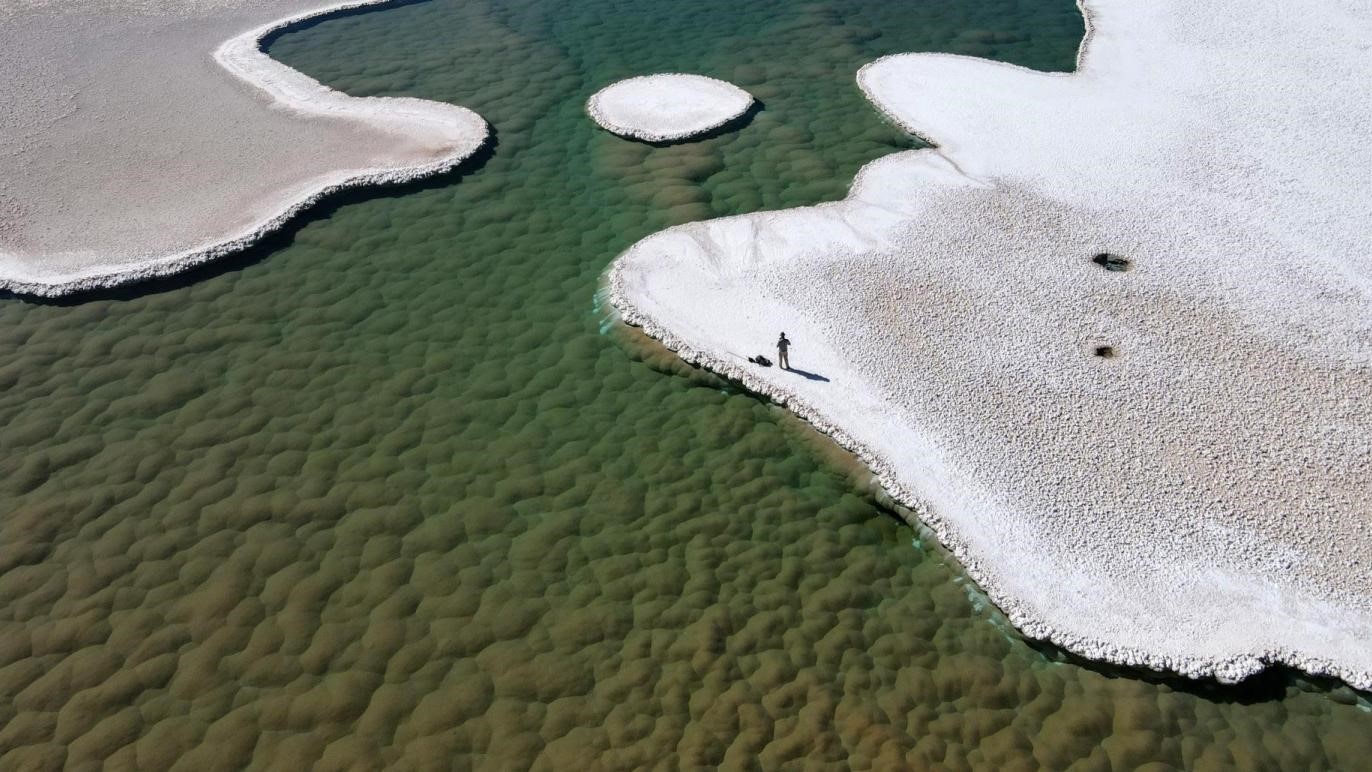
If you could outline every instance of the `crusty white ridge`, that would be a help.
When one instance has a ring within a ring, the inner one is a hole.
[[[1234,682],[1277,662],[1372,689],[1372,364],[1372,184],[1364,171],[1372,166],[1372,65],[1362,43],[1372,34],[1372,9],[1323,0],[1292,15],[1279,2],[1090,0],[1077,72],[1057,75],[952,55],[900,55],[864,67],[858,84],[885,115],[940,147],[888,156],[864,167],[844,202],[680,225],[639,242],[616,260],[608,276],[612,300],[625,318],[691,360],[777,399],[862,456],[895,498],[915,508],[1023,633],[1100,660]],[[746,355],[767,352],[780,329],[794,339],[793,364],[828,381],[749,365]]]
[[[587,113],[603,128],[618,135],[652,142],[675,141],[697,136],[721,127],[744,115],[754,105],[754,99],[748,92],[728,82],[695,74],[665,73],[634,77],[613,83],[592,95],[586,103]]]
[[[168,137],[186,143],[157,183],[164,187],[141,202],[137,187],[99,198],[96,207],[73,205],[64,198],[78,195],[82,180],[59,191],[13,191],[16,196],[30,195],[34,205],[0,206],[0,289],[41,296],[56,296],[172,274],[247,247],[280,227],[324,196],[345,188],[412,181],[450,170],[475,153],[485,141],[488,127],[478,114],[463,107],[414,98],[348,97],[270,58],[262,49],[263,40],[277,31],[322,16],[393,0],[353,0],[325,3],[314,0],[211,0],[185,4],[123,0],[106,0],[101,25],[127,25],[132,38],[156,29],[158,46],[173,40],[168,56],[199,57],[196,51],[178,51],[177,36],[162,31],[168,17],[180,23],[186,46],[259,17],[274,19],[233,36],[213,50],[213,67],[187,67],[185,58],[139,74],[150,79],[182,79],[225,101],[223,123],[232,132],[254,113],[277,124],[262,133],[271,144],[245,139],[242,153],[213,156],[222,135]],[[93,131],[72,130],[78,142],[96,145],[103,140],[111,168],[97,166],[90,185],[116,188],[119,177],[157,177],[156,170],[138,167],[152,151],[137,147],[143,136],[157,134],[135,126],[124,136],[103,127],[136,110],[124,109],[115,120],[91,110]],[[0,157],[18,165],[27,181],[68,174],[74,177],[93,168],[76,160],[88,147],[61,147],[61,139],[22,145]],[[55,22],[88,28],[83,10],[31,2],[14,9],[16,37],[30,36],[20,23],[49,12]],[[193,178],[196,165],[184,159],[203,148],[206,153],[204,181]],[[91,57],[91,50],[77,46],[51,46],[59,55]],[[57,125],[81,120],[83,114],[36,118]],[[258,155],[276,151],[287,154],[290,163],[273,162]],[[224,72],[252,90],[224,85]],[[40,84],[58,94],[67,83],[57,82]],[[178,161],[192,170],[175,181]],[[65,61],[49,69],[62,72]]]

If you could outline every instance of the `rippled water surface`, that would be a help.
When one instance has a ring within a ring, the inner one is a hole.
[[[326,21],[276,39],[272,55],[354,95],[412,95],[472,106],[496,127],[495,147],[459,176],[335,201],[260,249],[183,279],[57,306],[0,299],[0,769],[39,769],[107,763],[112,768],[604,768],[726,766],[731,768],[1166,769],[1357,769],[1372,759],[1372,719],[1365,697],[1277,673],[1238,688],[1144,679],[1077,664],[1017,637],[933,544],[877,506],[860,471],[792,418],[617,331],[595,299],[602,269],[633,241],[674,222],[838,199],[862,163],[914,143],[878,118],[852,85],[857,66],[887,52],[946,50],[1057,70],[1070,68],[1083,23],[1068,0],[889,2],[436,0]],[[581,112],[586,96],[617,78],[678,69],[726,78],[752,91],[766,107],[738,132],[659,149],[601,133]]]

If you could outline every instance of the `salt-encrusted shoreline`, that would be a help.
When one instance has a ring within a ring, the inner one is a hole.
[[[347,0],[329,3],[279,18],[229,38],[214,51],[213,60],[233,77],[261,93],[275,109],[357,123],[410,139],[422,153],[396,151],[393,155],[373,156],[378,163],[371,166],[335,169],[312,175],[260,205],[263,210],[276,210],[252,223],[205,235],[199,243],[165,252],[154,245],[144,254],[110,254],[60,265],[48,263],[45,255],[7,252],[0,240],[0,289],[22,294],[52,297],[118,285],[174,274],[246,248],[275,231],[326,196],[349,188],[410,182],[452,170],[479,150],[489,133],[482,117],[463,107],[421,99],[381,97],[356,98],[335,91],[267,56],[262,47],[267,37],[322,17],[395,1],[391,0]],[[149,233],[147,242],[157,245],[157,234]]]
[[[663,142],[684,140],[718,129],[741,117],[751,109],[755,101],[748,92],[725,81],[700,75],[680,73],[663,73],[630,78],[616,82],[598,91],[586,103],[586,112],[600,127],[618,135],[650,142]]]
[[[1174,3],[1148,9],[1102,0],[1092,6],[1075,74],[1047,74],[958,56],[892,56],[864,68],[858,82],[884,115],[941,147],[889,156],[864,167],[845,202],[678,226],[639,242],[613,263],[607,277],[611,300],[625,319],[691,361],[777,400],[862,458],[893,498],[915,510],[1021,632],[1093,659],[1233,682],[1278,663],[1372,689],[1372,591],[1366,559],[1372,494],[1366,481],[1369,374],[1367,239],[1356,230],[1369,199],[1365,184],[1338,171],[1362,167],[1366,144],[1334,135],[1287,165],[1291,131],[1260,132],[1254,173],[1230,158],[1244,149],[1194,132],[1254,126],[1240,104],[1204,110],[1223,95],[1242,103],[1249,78],[1276,95],[1292,64],[1252,43],[1253,30],[1232,30],[1240,10],[1215,1],[1194,11]],[[820,383],[749,365],[745,355],[766,352],[778,329],[790,331],[796,365],[828,377]],[[1358,18],[1345,39],[1325,40],[1317,11],[1293,26],[1325,56],[1349,56],[1370,21]],[[1137,62],[1171,60],[1173,38],[1188,49],[1154,93]],[[1116,249],[1134,261],[1126,273],[1092,267],[1091,255]],[[1012,163],[1056,142],[1065,145],[1043,174],[1034,162]],[[1335,101],[1309,105],[1308,126],[1351,106]],[[1189,113],[1197,128],[1175,132],[1154,118]],[[1255,62],[1225,63],[1227,38]],[[1321,93],[1354,87],[1346,71]],[[1258,95],[1251,113],[1280,116]],[[1289,188],[1318,200],[1292,207]],[[1018,116],[1016,99],[1042,110]],[[1246,19],[1271,19],[1264,9],[1248,9]],[[1102,344],[1118,358],[1092,360]],[[1075,185],[1050,184],[1058,170]]]
[[[757,371],[691,347],[647,315],[638,311],[619,281],[616,262],[609,271],[610,298],[625,323],[638,327],[689,363],[730,378],[751,391],[775,401],[854,454],[871,470],[875,479],[893,500],[916,513],[920,523],[928,526],[969,575],[1024,636],[1049,642],[1073,653],[1102,662],[1172,673],[1195,679],[1212,678],[1222,683],[1235,683],[1263,671],[1269,664],[1284,664],[1313,675],[1334,677],[1362,690],[1372,689],[1372,672],[1349,669],[1331,661],[1278,650],[1238,655],[1223,659],[1178,658],[1157,655],[1146,650],[1121,646],[1104,640],[1062,632],[1036,616],[1022,601],[1002,590],[995,574],[984,569],[959,535],[954,524],[938,514],[921,496],[899,481],[892,465],[876,452],[827,419],[822,413],[791,391],[754,376]]]

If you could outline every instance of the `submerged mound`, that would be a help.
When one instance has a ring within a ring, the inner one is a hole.
[[[192,4],[160,0],[107,0],[79,5],[33,0],[0,9],[0,47],[17,66],[7,68],[0,100],[0,180],[0,289],[39,295],[58,295],[172,273],[248,246],[330,191],[357,185],[404,182],[453,168],[483,145],[488,128],[478,114],[461,107],[413,98],[351,98],[271,59],[261,49],[262,41],[285,27],[329,13],[389,2],[385,0],[280,0],[211,0]]]
[[[744,115],[754,103],[753,97],[743,89],[721,80],[699,75],[674,73],[641,76],[619,81],[595,93],[587,102],[586,111],[603,128],[618,135],[654,142],[686,139],[716,129]]]
[[[1363,42],[1372,34],[1372,13],[1325,0],[1273,28],[1278,3],[1087,0],[1088,32],[1074,74],[1046,73],[960,56],[913,54],[881,59],[858,74],[862,90],[889,118],[940,147],[888,156],[865,167],[842,203],[681,225],[638,242],[611,267],[612,298],[626,318],[693,360],[773,396],[864,456],[895,497],[917,508],[1020,629],[1086,656],[1225,680],[1240,679],[1276,661],[1372,688],[1372,345],[1372,182],[1358,171],[1372,166],[1372,99],[1349,99],[1372,80]],[[793,339],[792,365],[822,379],[750,365],[739,355],[766,348],[782,329]]]

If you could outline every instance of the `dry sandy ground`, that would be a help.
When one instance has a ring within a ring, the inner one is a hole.
[[[753,97],[746,91],[725,81],[694,74],[669,73],[641,76],[618,81],[595,93],[586,104],[587,113],[603,128],[619,135],[654,142],[686,139],[721,127],[746,113],[754,103]]]
[[[623,316],[693,360],[776,397],[864,456],[896,497],[917,507],[1020,629],[1091,657],[1234,681],[1277,661],[1372,688],[1372,276],[1370,272],[1372,61],[1365,53],[1372,25],[1368,7],[1323,0],[1296,13],[1281,2],[1092,0],[1077,73],[1047,74],[965,57],[915,54],[886,58],[862,69],[858,84],[889,118],[940,147],[889,156],[864,168],[845,202],[685,225],[646,238],[617,259],[609,277]],[[810,375],[753,367],[743,357],[768,352],[781,329],[795,341],[791,361]],[[1104,252],[1127,259],[1107,267],[1092,260]]]
[[[0,180],[0,288],[42,295],[55,295],[173,272],[245,246],[330,190],[353,185],[403,181],[449,169],[474,152],[486,138],[486,126],[479,116],[463,108],[418,99],[349,98],[265,56],[256,42],[281,20],[371,4],[380,0],[208,0],[201,2],[106,0],[93,4],[24,0],[0,10]]]

